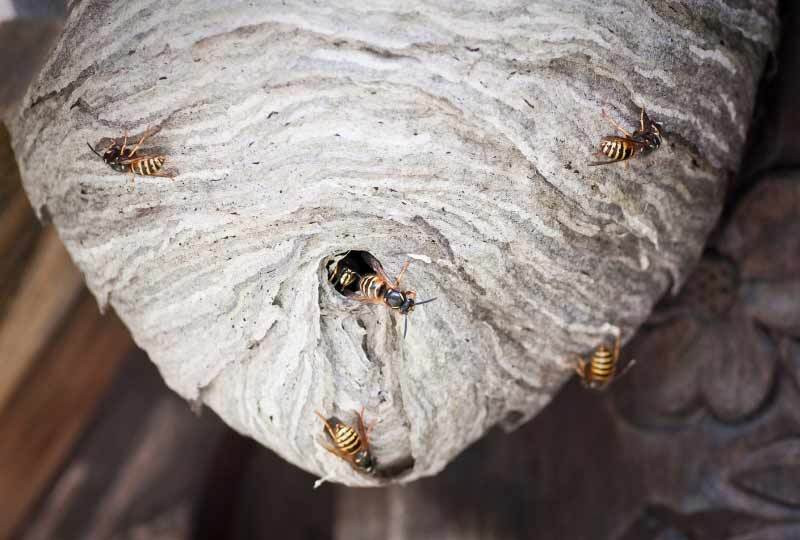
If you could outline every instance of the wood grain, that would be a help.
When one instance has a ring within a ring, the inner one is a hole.
[[[82,289],[83,281],[81,273],[74,265],[54,229],[50,227],[44,231],[37,243],[36,251],[31,259],[19,288],[0,323],[0,358],[4,359],[0,365],[0,411],[3,411],[20,381],[49,340]]]
[[[225,472],[217,459],[225,439],[236,438],[240,444],[255,450],[257,446],[233,433],[214,415],[207,411],[198,416],[191,411],[190,405],[165,387],[156,370],[141,350],[136,349],[115,356],[121,365],[114,380],[94,408],[91,423],[83,433],[61,472],[17,531],[17,537],[26,540],[47,540],[55,538],[130,538],[165,539],[202,538],[194,530],[201,517],[197,514],[203,510],[204,492],[221,497],[220,504],[231,504],[224,489],[235,491],[238,478],[228,477],[224,485],[209,486],[209,477]],[[224,515],[202,516],[212,523],[224,522]],[[229,461],[236,455],[230,452],[220,457]],[[207,538],[231,538],[225,533]],[[272,460],[287,469],[278,459]]]
[[[92,414],[98,398],[105,390],[124,352],[132,348],[133,344],[126,329],[114,315],[101,316],[93,298],[83,293],[80,303],[60,332],[60,336],[48,346],[26,384],[20,386],[5,410],[0,415],[3,436],[0,440],[0,538],[7,538],[29,509],[31,504],[41,493],[61,465],[83,427]]]

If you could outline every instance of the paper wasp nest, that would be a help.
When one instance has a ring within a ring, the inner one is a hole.
[[[102,2],[74,2],[62,38],[11,122],[16,153],[33,206],[53,221],[99,302],[114,307],[177,393],[212,407],[226,422],[307,471],[350,485],[376,485],[385,480],[362,475],[323,448],[322,424],[313,411],[352,422],[363,404],[373,451],[387,478],[403,482],[434,473],[495,424],[515,426],[540,410],[572,372],[577,357],[610,337],[610,324],[629,337],[664,292],[677,289],[696,260],[717,217],[726,183],[738,166],[759,78],[775,42],[776,1],[677,2],[554,0],[487,5],[483,3],[245,2]],[[410,314],[408,338],[402,339],[402,319],[385,307],[349,301],[327,284],[325,266],[332,256],[351,249],[369,251],[394,276],[408,257],[413,260],[403,282],[421,298],[439,297]],[[615,133],[602,111],[633,131],[642,105],[663,128],[664,144],[655,152],[623,164],[587,167],[601,137]],[[139,150],[166,155],[174,180],[114,172],[86,147],[108,137],[136,136],[153,127],[159,130]]]

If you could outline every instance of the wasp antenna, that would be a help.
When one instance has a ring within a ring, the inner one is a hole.
[[[103,156],[98,152],[97,152],[95,148],[91,146],[92,145],[88,142],[87,141],[87,145],[93,153],[95,153],[98,157],[103,158]]]
[[[437,297],[436,297],[423,301],[419,302],[415,302],[415,306],[417,306],[423,304],[429,303],[437,299]]]

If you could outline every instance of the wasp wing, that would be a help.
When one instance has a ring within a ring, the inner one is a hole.
[[[387,284],[393,284],[394,280],[390,278],[386,272],[381,264],[374,256],[367,252],[362,252],[362,259],[381,279],[385,280]]]
[[[354,291],[347,289],[340,291],[340,293],[349,299],[359,301],[363,303],[381,305],[386,304],[382,298],[374,298],[366,296],[362,294],[358,291]]]
[[[138,155],[134,157],[129,155],[126,159],[120,159],[116,162],[122,165],[129,165],[134,164],[151,159],[159,159],[166,160],[166,155],[150,155],[140,156]],[[126,149],[126,154],[128,151]]]
[[[605,136],[601,139],[601,143],[606,142],[611,142],[630,143],[639,147],[643,147],[647,145],[641,140],[639,138],[625,137],[610,135],[609,136]]]

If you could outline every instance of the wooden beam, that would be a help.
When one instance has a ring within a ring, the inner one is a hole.
[[[8,307],[5,317],[0,322],[0,395],[0,413],[37,356],[48,342],[77,296],[82,287],[83,281],[81,273],[73,264],[54,228],[49,227],[44,232],[38,242],[35,253],[27,267],[20,288]]]
[[[58,470],[93,411],[97,401],[106,389],[124,353],[132,349],[134,345],[127,330],[114,314],[101,316],[94,299],[85,291],[77,307],[57,337],[41,356],[30,375],[14,394],[7,408],[0,413],[0,428],[3,434],[0,440],[0,538],[7,538],[25,515]]]

